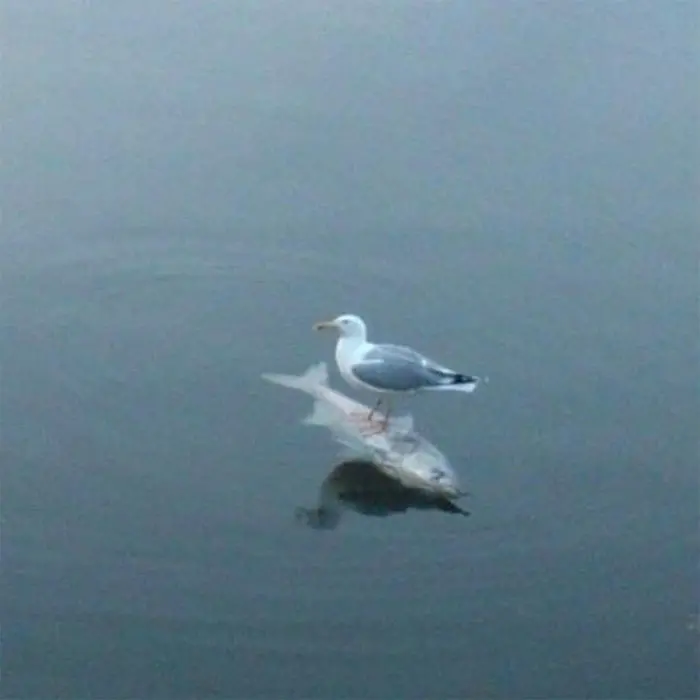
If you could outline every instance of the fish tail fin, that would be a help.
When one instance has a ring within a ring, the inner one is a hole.
[[[299,375],[294,375],[271,373],[264,373],[260,376],[268,381],[283,386],[300,390],[313,395],[319,387],[324,387],[328,385],[328,372],[326,363],[322,362],[311,366],[303,373]]]

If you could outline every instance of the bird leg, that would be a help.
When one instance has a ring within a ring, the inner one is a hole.
[[[375,405],[370,411],[368,415],[367,420],[371,422],[374,414],[379,408],[382,402],[382,398],[380,397],[377,401]]]
[[[385,417],[383,423],[383,431],[386,431],[387,427],[388,427],[389,419],[391,412],[391,404],[389,400],[390,399],[387,399],[386,404]]]
[[[391,409],[391,405],[389,400],[387,397],[385,405],[385,412],[383,421],[381,421],[381,429],[377,432],[385,432],[388,426]],[[374,414],[381,404],[382,404],[383,400],[381,397],[377,402],[374,407],[370,412],[368,416],[368,421],[371,422]]]
[[[391,409],[391,405],[389,399],[386,399],[385,407],[386,407],[384,418],[381,422],[381,428],[375,432],[379,433],[385,432],[388,426]],[[384,400],[380,397],[374,406],[370,411],[367,417],[367,422],[371,425],[373,417],[375,413],[379,408],[382,404]]]

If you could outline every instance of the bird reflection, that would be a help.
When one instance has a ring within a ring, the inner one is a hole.
[[[298,521],[314,529],[331,530],[338,526],[344,510],[351,510],[367,516],[385,517],[395,513],[403,513],[410,509],[435,510],[468,516],[469,512],[461,508],[444,495],[413,487],[408,487],[385,473],[375,462],[364,459],[349,459],[335,466],[322,483],[319,489],[318,504],[316,508],[298,507],[294,513]]]

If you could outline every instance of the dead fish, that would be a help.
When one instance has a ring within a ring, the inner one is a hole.
[[[268,381],[305,392],[314,398],[312,413],[303,421],[308,424],[325,427],[331,431],[337,441],[354,455],[365,458],[376,465],[388,476],[398,481],[405,487],[429,494],[438,494],[453,500],[466,494],[460,489],[457,476],[446,457],[440,450],[414,430],[411,416],[393,418],[387,430],[379,431],[367,418],[369,407],[331,388],[328,384],[328,371],[325,363],[318,363],[299,375],[265,373],[261,376]]]

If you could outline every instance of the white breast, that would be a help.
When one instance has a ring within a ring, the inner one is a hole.
[[[341,338],[337,341],[335,356],[337,365],[340,373],[344,380],[350,385],[356,388],[365,388],[367,387],[356,379],[350,370],[353,360],[362,354],[362,349],[363,343],[351,338]]]

